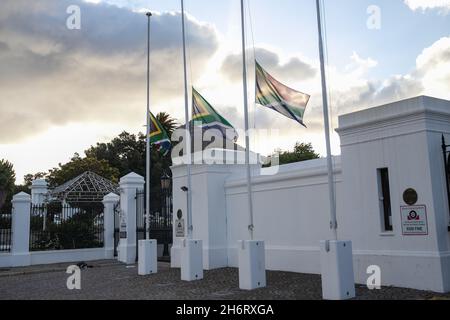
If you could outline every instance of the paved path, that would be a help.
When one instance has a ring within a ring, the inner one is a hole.
[[[233,300],[252,300],[256,299],[271,300],[310,300],[321,299],[321,283],[320,276],[280,272],[268,272],[268,288],[247,292],[238,289],[238,274],[236,269],[229,268],[205,272],[205,280],[191,283],[180,281],[180,271],[176,269],[170,269],[168,264],[161,263],[159,273],[153,276],[139,277],[135,266],[128,267],[113,261],[100,261],[93,263],[88,263],[92,268],[82,270],[82,291],[71,291],[66,288],[67,275],[65,271],[68,264],[62,264],[24,268],[0,269],[0,300],[37,299],[56,299],[73,300],[77,299],[102,300],[116,299],[123,300]],[[375,291],[370,291],[361,286],[357,286],[357,299],[450,299],[450,295],[441,295],[428,292],[395,288],[386,288]]]

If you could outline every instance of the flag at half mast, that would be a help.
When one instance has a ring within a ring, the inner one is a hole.
[[[155,146],[157,150],[164,156],[165,156],[170,152],[171,148],[171,142],[167,133],[164,128],[154,115],[150,111],[150,122],[151,126],[150,135],[150,144]]]
[[[219,130],[222,134],[224,138],[232,141],[236,141],[240,137],[234,127],[211,106],[206,99],[202,96],[192,87],[193,104],[192,102],[192,113],[193,111],[192,120],[195,126],[200,127],[204,130],[213,129]]]
[[[256,103],[268,108],[272,109],[297,122],[306,127],[303,121],[303,117],[310,98],[310,95],[296,91],[284,85],[271,76],[267,71],[265,71],[259,63],[255,60],[256,68]]]

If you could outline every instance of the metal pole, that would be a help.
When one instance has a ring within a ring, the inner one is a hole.
[[[186,49],[185,19],[184,4],[184,0],[181,0],[182,16],[182,25],[183,47],[183,55],[184,77],[185,104],[186,135],[185,139],[186,141],[187,165],[187,178],[188,182],[187,199],[187,209],[188,237],[192,238],[193,225],[192,220],[192,193],[191,186],[192,188],[191,169],[192,159],[191,148],[190,125],[188,94],[187,72]]]
[[[149,240],[150,238],[150,191],[151,187],[150,183],[151,165],[151,145],[150,136],[151,132],[150,103],[150,22],[152,14],[149,12],[147,13],[148,21],[147,52],[147,113],[146,152],[146,239]]]
[[[252,189],[252,185],[250,159],[250,147],[249,124],[248,99],[247,75],[246,62],[246,56],[245,33],[245,15],[244,0],[241,0],[241,15],[242,37],[243,64],[243,79],[244,107],[245,121],[246,143],[246,156],[247,178],[248,199],[249,217],[249,225],[248,227],[250,235],[251,240],[255,239],[254,238],[254,221],[253,208]]]
[[[330,128],[328,106],[327,88],[326,83],[325,66],[323,44],[322,30],[321,15],[320,0],[316,0],[317,10],[317,14],[319,37],[319,48],[321,68],[322,92],[323,106],[324,122],[326,143],[327,155],[328,177],[329,190],[330,212],[331,219],[330,223],[330,227],[333,232],[334,240],[337,240],[337,220],[335,198],[335,192],[333,174],[333,167],[331,150],[330,135]]]

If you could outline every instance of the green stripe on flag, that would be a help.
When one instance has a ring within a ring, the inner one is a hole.
[[[303,119],[306,108],[311,96],[292,89],[286,86],[274,78],[266,71],[262,67],[257,61],[255,61],[256,67],[256,103],[268,108],[275,110],[285,116],[298,122],[304,126]]]

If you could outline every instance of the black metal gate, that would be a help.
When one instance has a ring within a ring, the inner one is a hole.
[[[163,253],[159,260],[170,261],[170,252],[169,247],[173,242],[173,215],[172,194],[170,189],[169,189],[151,193],[150,210],[150,238],[157,240],[158,245],[163,245]],[[145,199],[146,199],[145,191],[137,191],[136,198],[136,233],[137,245],[139,240],[146,239],[146,228],[147,224],[146,217]]]
[[[138,258],[138,245],[140,240],[146,240],[146,232],[145,209],[145,192],[142,190],[138,190],[136,194],[136,258]]]
[[[120,239],[120,202],[114,206],[114,257],[117,257],[118,255],[118,247]]]
[[[12,226],[11,224],[12,218],[11,212],[12,214],[12,207],[11,203],[8,203],[3,206],[0,210],[0,253],[5,252],[10,252],[11,248],[12,236],[11,228]]]

